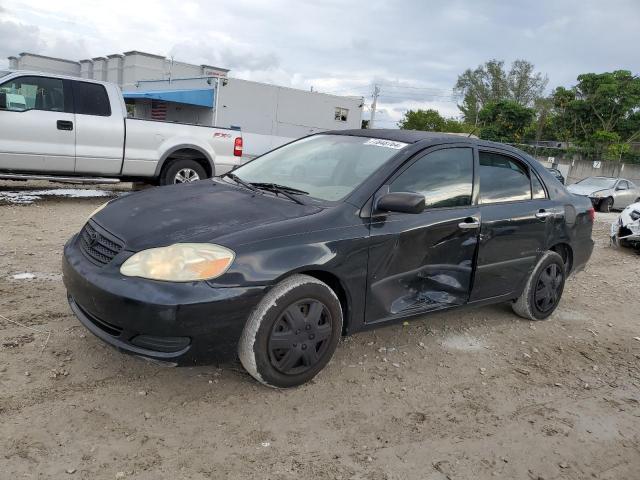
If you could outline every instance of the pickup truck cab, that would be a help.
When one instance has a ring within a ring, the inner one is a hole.
[[[41,178],[54,180],[61,177],[102,181],[142,181],[159,184],[185,183],[222,174],[242,164],[242,139],[240,131],[206,126],[128,118],[125,103],[118,86],[111,83],[43,73],[18,71],[0,71],[0,178],[17,179]]]

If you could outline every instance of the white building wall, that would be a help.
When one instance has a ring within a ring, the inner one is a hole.
[[[107,68],[106,80],[116,84],[122,86],[123,75],[122,77],[123,69],[123,55],[109,55],[106,62]]]
[[[107,59],[103,57],[97,57],[92,59],[93,61],[93,79],[102,81],[106,81],[107,75]]]
[[[10,61],[10,67],[15,69],[35,71],[43,71],[63,75],[80,76],[80,66],[79,62],[27,53],[23,53],[17,57],[13,57],[13,61]]]
[[[82,60],[78,63],[80,63],[80,75],[82,78],[93,79],[93,62],[90,60]]]
[[[225,85],[221,82],[218,101],[219,109],[217,125],[223,127],[240,127],[243,133],[246,155],[256,155],[297,138],[322,131],[338,129],[361,129],[363,99],[359,97],[346,97],[317,93],[237,79],[228,78]],[[334,120],[336,107],[348,109],[347,122]]]

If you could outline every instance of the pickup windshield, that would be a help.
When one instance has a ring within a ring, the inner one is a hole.
[[[586,186],[597,187],[603,189],[613,188],[616,181],[617,180],[612,178],[594,177],[588,177],[576,183],[582,186]]]
[[[295,190],[307,192],[309,196],[322,200],[334,201],[342,199],[348,195],[369,176],[407,144],[403,143],[371,138],[340,135],[315,135],[294,142],[264,155],[233,171],[243,181],[254,184],[271,184],[290,189],[295,194]]]

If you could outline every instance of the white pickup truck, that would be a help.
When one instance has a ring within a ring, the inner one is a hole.
[[[36,179],[73,181],[78,180],[99,183],[123,181],[143,181],[162,185],[188,182],[223,174],[242,163],[242,137],[240,131],[213,127],[129,118],[120,89],[114,84],[84,79],[40,73],[17,71],[0,71],[0,178],[17,180]]]

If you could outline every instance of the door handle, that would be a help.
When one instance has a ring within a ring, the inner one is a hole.
[[[535,215],[535,217],[539,219],[543,219],[543,220],[551,216],[553,216],[553,212],[549,212],[543,209],[540,209]]]
[[[62,120],[58,120],[57,123],[57,129],[59,130],[72,131],[73,129],[73,123],[72,121]]]
[[[470,217],[466,219],[465,220],[465,221],[458,223],[458,227],[463,230],[469,230],[476,229],[480,227],[480,223],[478,219],[474,217]]]

